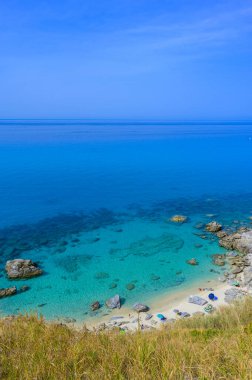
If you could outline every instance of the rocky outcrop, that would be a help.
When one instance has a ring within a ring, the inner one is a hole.
[[[252,290],[252,266],[250,266],[245,268],[243,273],[244,277],[244,285],[250,290]]]
[[[13,295],[17,293],[17,289],[15,285],[14,287],[4,288],[0,289],[0,298],[8,297],[9,296]]]
[[[29,278],[40,275],[44,272],[37,266],[38,265],[30,260],[19,259],[15,259],[13,260],[7,261],[5,268],[7,275],[10,279],[18,279]]]
[[[209,223],[208,223],[205,228],[206,230],[206,231],[214,233],[216,233],[222,230],[222,225],[216,222],[217,221],[213,221]]]
[[[225,291],[225,299],[224,297],[225,302],[230,303],[236,300],[240,299],[244,296],[244,292],[240,289],[236,288],[230,288]]]
[[[247,231],[247,229],[244,233],[243,230],[239,230],[233,234],[227,235],[219,241],[219,245],[227,249],[232,250],[237,250],[242,253],[247,254],[252,251],[252,230]]]
[[[113,297],[112,297],[106,301],[106,305],[109,309],[113,309],[117,308],[120,309],[121,306],[121,302],[120,297],[118,294]]]
[[[252,291],[252,231],[245,227],[242,227],[235,232],[231,234],[227,234],[219,240],[219,245],[229,250],[226,254],[226,260],[230,266],[230,270],[224,274],[223,281],[228,281],[228,283],[233,284],[235,279],[239,285],[246,288],[250,294]],[[236,289],[231,289],[226,295],[226,302],[232,302],[229,300],[233,300],[238,298],[244,294]],[[214,264],[223,265],[224,258],[217,255],[212,256]]]
[[[141,303],[137,303],[133,305],[133,310],[139,313],[142,312],[147,312],[149,309],[150,308],[146,305]]]

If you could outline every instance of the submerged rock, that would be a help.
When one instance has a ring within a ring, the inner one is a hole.
[[[17,293],[17,289],[15,285],[14,287],[4,288],[0,289],[0,298],[8,297],[9,296],[13,295]]]
[[[91,306],[92,311],[94,311],[98,310],[101,306],[99,302],[100,301],[96,301],[92,303]]]
[[[197,223],[194,227],[194,228],[199,229],[203,229],[204,227],[204,223],[198,222],[200,223]]]
[[[225,254],[213,254],[212,257],[212,261],[214,265],[219,266],[224,266],[225,264]]]
[[[139,313],[141,312],[145,312],[149,311],[149,307],[146,305],[141,303],[137,303],[133,305],[133,310]]]
[[[95,278],[98,279],[105,279],[110,277],[110,275],[108,273],[104,272],[99,272],[95,274]]]
[[[111,309],[115,309],[116,308],[120,309],[121,305],[121,303],[120,296],[118,294],[113,297],[112,297],[106,301],[106,306]]]
[[[24,292],[29,290],[30,288],[31,287],[25,285],[20,288],[20,292]]]
[[[39,268],[36,263],[35,263],[30,260],[19,259],[15,259],[13,260],[7,261],[5,268],[7,274],[10,279],[15,279],[28,278],[41,275],[43,273],[42,269]]]
[[[156,281],[160,279],[160,276],[153,274],[151,276],[151,280]]]
[[[211,222],[207,224],[205,230],[206,228],[206,231],[214,233],[219,232],[221,229],[222,231],[222,225],[220,224],[215,221],[214,221],[212,222]]]
[[[113,289],[117,287],[117,284],[116,283],[112,283],[109,285],[109,289]]]
[[[199,264],[197,260],[194,258],[190,259],[185,262],[190,265],[193,265],[194,266]]]
[[[135,287],[136,286],[132,283],[130,283],[126,285],[127,290],[133,290]]]
[[[76,319],[74,318],[66,317],[62,320],[66,323],[75,323],[76,321]]]
[[[184,242],[179,236],[175,234],[166,233],[154,238],[148,236],[143,239],[134,242],[130,244],[127,248],[121,249],[116,249],[114,248],[110,250],[110,255],[117,256],[121,258],[125,258],[131,255],[143,257],[150,257],[156,255],[160,255],[160,253],[168,254],[170,252],[177,252],[184,246]]]
[[[198,244],[198,243],[194,245],[196,249],[197,248],[202,248],[204,246],[202,244]]]

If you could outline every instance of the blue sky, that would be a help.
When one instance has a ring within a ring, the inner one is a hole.
[[[111,118],[176,120],[207,119],[252,119],[252,0],[120,0],[36,0],[0,0],[0,118]]]

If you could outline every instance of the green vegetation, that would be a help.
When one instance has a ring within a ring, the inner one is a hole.
[[[179,379],[184,380],[195,379],[199,380],[214,379],[252,379],[252,298],[247,299],[229,307],[224,307],[211,316],[197,317],[186,320],[181,320],[158,331],[142,332],[131,334],[123,334],[118,331],[99,333],[95,334],[84,330],[76,331],[63,325],[47,324],[40,318],[36,316],[21,316],[11,319],[1,319],[0,324],[0,379],[59,380],[83,379],[140,380]]]

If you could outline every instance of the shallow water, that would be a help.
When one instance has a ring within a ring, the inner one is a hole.
[[[211,262],[211,254],[221,252],[217,242],[210,236],[203,240],[199,235],[204,233],[198,224],[215,219],[232,228],[242,225],[250,225],[252,212],[252,177],[251,173],[252,151],[252,125],[184,125],[154,124],[84,124],[80,122],[28,122],[0,124],[0,170],[1,174],[0,199],[0,232],[1,270],[0,287],[30,285],[29,291],[0,300],[0,311],[5,314],[36,310],[51,318],[66,316],[82,320],[95,314],[90,313],[89,304],[97,299],[103,303],[107,298],[119,292],[127,306],[138,300],[146,302],[156,296],[186,288],[193,282],[219,277],[225,268],[214,267]],[[30,258],[37,262],[44,270],[43,276],[25,281],[10,281],[5,277],[4,268],[6,260],[17,257]],[[170,223],[169,218],[175,214],[185,214],[189,221],[181,225]],[[199,266],[190,266],[185,261],[193,257],[199,261]],[[102,307],[97,316],[108,312]]]

